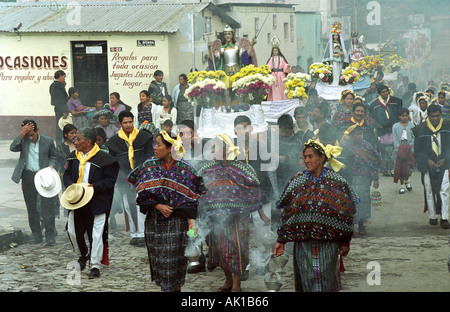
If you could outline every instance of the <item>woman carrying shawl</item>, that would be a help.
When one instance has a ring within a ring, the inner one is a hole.
[[[260,182],[253,167],[235,159],[240,152],[227,135],[219,134],[216,140],[214,155],[215,160],[201,168],[200,172],[208,189],[208,193],[200,198],[201,217],[205,224],[211,224],[211,230],[208,241],[210,266],[219,266],[223,269],[226,279],[224,285],[217,290],[218,292],[241,291],[240,282],[240,277],[249,263],[249,225],[251,212],[261,210],[262,206],[260,190]]]
[[[325,146],[317,141],[309,140],[305,145],[303,152],[306,169],[296,174],[287,184],[277,203],[278,208],[282,209],[282,224],[278,230],[278,240],[274,249],[274,256],[283,255],[285,243],[294,241],[294,274],[296,291],[338,291],[341,289],[338,256],[346,256],[349,250],[349,245],[353,232],[353,218],[359,198],[344,178],[333,170],[325,167],[327,160],[336,168],[340,165],[333,158],[340,153],[340,147],[329,145]]]
[[[370,189],[372,184],[374,188],[379,188],[379,167],[381,160],[381,156],[370,143],[363,139],[363,132],[361,127],[355,124],[347,129],[345,133],[349,138],[342,143],[341,146],[350,150],[355,154],[355,160],[352,167],[352,173],[353,177],[352,181],[352,185],[355,191],[360,197],[361,203],[357,205],[356,213],[353,217],[353,223],[358,225],[358,230],[360,235],[365,235],[366,231],[364,222],[368,220],[371,216],[371,205]]]
[[[185,282],[187,259],[184,254],[188,243],[186,232],[195,227],[195,220],[197,216],[198,199],[206,190],[202,179],[191,165],[180,158],[185,154],[180,137],[174,138],[163,130],[157,138],[156,144],[154,149],[155,157],[150,158],[141,165],[132,171],[128,177],[128,181],[136,186],[137,200],[141,212],[146,214],[145,225],[145,237],[150,265],[151,277],[163,292],[179,291]]]

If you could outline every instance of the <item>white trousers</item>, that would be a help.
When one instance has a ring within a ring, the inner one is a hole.
[[[129,228],[130,234],[132,238],[136,237],[140,238],[144,238],[145,224],[145,219],[146,215],[140,212],[140,210],[139,206],[135,204],[130,206],[127,196],[130,196],[126,194],[122,194],[122,198],[125,214],[126,212]],[[132,214],[131,209],[135,210],[136,219],[138,219],[135,221]]]
[[[448,170],[445,170],[440,189],[439,194],[442,203],[441,208],[441,219],[448,220],[449,214],[448,215],[449,207],[449,189],[450,185],[449,180],[449,174]],[[424,184],[426,200],[428,208],[429,216],[430,219],[437,219],[436,209],[434,201],[429,173],[428,172],[424,174]]]
[[[90,258],[90,264],[91,268],[101,269],[101,262],[103,258],[104,245],[103,242],[103,235],[106,222],[106,214],[104,213],[99,215],[94,216],[92,235],[92,240]],[[74,213],[70,212],[68,218],[68,234],[76,252],[81,256],[80,250],[77,243],[77,239],[75,230]]]

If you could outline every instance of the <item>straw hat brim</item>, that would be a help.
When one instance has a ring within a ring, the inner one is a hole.
[[[67,118],[64,119],[63,117],[60,118],[58,122],[58,125],[61,130],[63,130],[65,125],[69,124],[73,124],[72,116],[70,115],[68,115]]]
[[[81,182],[83,183],[75,183],[69,186],[62,195],[60,199],[60,204],[65,208],[69,210],[75,210],[84,206],[92,199],[94,192],[94,188],[90,186],[89,187],[89,183]],[[84,190],[84,194],[81,200],[75,204],[70,203],[67,199],[67,192],[69,191],[77,185],[82,186]]]
[[[34,181],[36,189],[40,195],[44,197],[49,198],[56,196],[61,191],[62,187],[61,179],[59,175],[55,169],[50,167],[47,167],[40,170],[35,174]],[[51,175],[55,181],[55,187],[50,190],[43,188],[41,184],[40,183],[40,177],[44,175]]]

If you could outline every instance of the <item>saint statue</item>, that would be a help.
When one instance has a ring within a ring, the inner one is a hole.
[[[358,32],[354,31],[353,31],[351,35],[352,39],[351,47],[349,55],[350,56],[351,62],[355,62],[359,61],[364,58],[367,54],[365,50],[363,42],[364,36],[360,36],[358,39]]]
[[[235,31],[228,25],[226,25],[223,31],[223,38],[221,41],[218,39],[211,43],[211,49],[209,49],[209,59],[213,62],[215,70],[221,70],[225,72],[227,76],[225,78],[224,82],[227,89],[225,93],[225,102],[228,109],[231,105],[231,90],[232,84],[229,78],[238,72],[239,72],[242,67],[251,64],[256,64],[256,56],[253,48],[256,43],[256,38],[253,38],[251,42],[246,38],[235,38]]]
[[[345,63],[348,64],[349,60],[348,54],[344,44],[344,41],[341,35],[342,28],[341,23],[337,22],[333,24],[330,38],[325,50],[323,61],[325,63],[331,63],[333,70],[333,81],[331,85],[336,86],[339,84],[339,79],[343,68]]]
[[[288,98],[285,93],[285,84],[283,80],[290,71],[290,66],[282,53],[280,49],[280,41],[276,36],[272,40],[272,46],[271,55],[267,62],[267,64],[272,71],[272,75],[275,79],[274,83],[271,85],[267,99],[267,101],[272,101],[287,100]]]

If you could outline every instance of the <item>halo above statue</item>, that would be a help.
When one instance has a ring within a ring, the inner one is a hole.
[[[272,47],[276,47],[278,48],[280,46],[281,42],[279,38],[275,36],[271,39],[271,43]]]
[[[224,30],[222,31],[226,32],[227,31],[234,32],[234,31],[229,25],[225,25]]]
[[[332,28],[331,33],[336,34],[341,34],[342,28],[342,26],[340,22],[336,22],[332,24]]]

